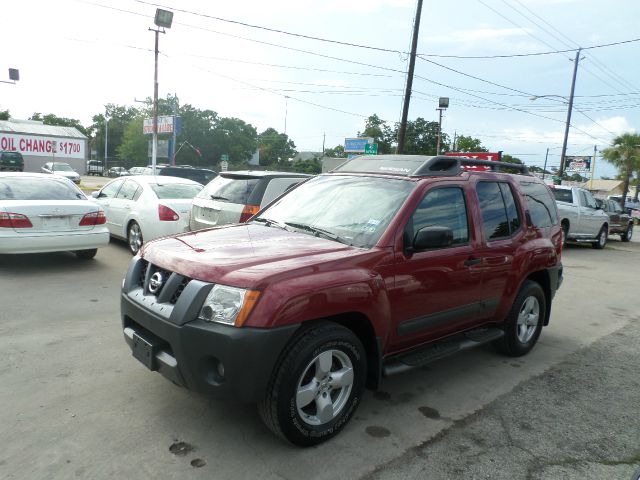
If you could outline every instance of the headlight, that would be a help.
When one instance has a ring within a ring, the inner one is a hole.
[[[243,324],[258,298],[260,292],[221,285],[215,285],[206,298],[199,315],[200,319],[207,321],[239,326]]]

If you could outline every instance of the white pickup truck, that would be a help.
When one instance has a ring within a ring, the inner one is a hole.
[[[594,249],[602,249],[606,244],[608,236],[609,217],[597,204],[595,199],[589,191],[579,187],[559,186],[552,186],[552,191],[556,199],[565,241],[586,242],[591,243]]]

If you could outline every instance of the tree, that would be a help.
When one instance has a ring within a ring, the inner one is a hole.
[[[297,172],[311,174],[317,174],[321,173],[322,169],[322,164],[318,158],[314,158],[309,160],[304,160],[293,162],[291,166],[291,170]]]
[[[280,134],[274,128],[268,128],[258,136],[258,142],[260,153],[260,165],[271,165],[280,163],[282,161],[286,161],[297,153],[294,142],[284,133]]]
[[[629,191],[629,185],[634,171],[640,171],[640,134],[632,133],[625,133],[614,138],[611,146],[602,152],[605,160],[616,167],[622,176],[623,183],[622,203],[626,202],[626,198]]]
[[[218,121],[213,130],[211,139],[212,143],[210,150],[204,151],[208,154],[219,160],[222,154],[227,154],[231,163],[240,164],[248,161],[255,152],[258,145],[256,129],[251,125],[238,118],[229,118],[223,117]]]
[[[0,120],[9,120],[10,116],[11,118],[9,110],[7,109],[8,110],[0,111]]]
[[[110,159],[117,158],[117,152],[123,140],[125,130],[131,121],[135,118],[142,115],[141,111],[134,107],[124,105],[106,104],[105,111],[108,116],[108,130],[107,145],[108,149],[107,156]],[[93,116],[93,123],[87,130],[88,135],[92,137],[91,145],[93,149],[97,150],[97,157],[104,160],[105,130],[105,113],[101,113]],[[142,125],[139,132],[142,136]],[[127,157],[120,157],[125,159]]]
[[[456,140],[454,147],[456,152],[488,152],[488,149],[483,146],[481,140],[469,136],[459,135]]]
[[[144,115],[139,115],[128,123],[124,131],[121,144],[117,146],[116,151],[118,158],[125,159],[138,166],[146,166],[148,163],[148,141],[150,136],[142,134]]]
[[[439,127],[438,122],[432,121],[427,121],[419,116],[415,121],[408,121],[406,131],[404,153],[409,154],[432,155],[436,155],[437,138]],[[443,133],[441,140],[441,151],[448,151],[450,147],[448,135]],[[397,137],[397,133],[399,129],[399,124],[395,124],[394,137]]]
[[[28,120],[42,121],[45,125],[64,126],[73,127],[77,129],[86,136],[89,136],[89,129],[85,128],[77,119],[72,119],[63,117],[59,117],[52,113],[44,115],[36,112]]]
[[[393,144],[397,136],[396,136],[391,128],[387,125],[385,121],[380,119],[375,113],[367,118],[364,131],[358,134],[358,136],[365,137],[371,137],[374,139],[374,143],[378,143],[378,154],[386,154],[391,153],[394,149]]]
[[[325,150],[324,155],[324,156],[328,157],[337,158],[347,158],[347,154],[344,151],[344,146],[342,145],[337,145],[336,147],[328,149]]]
[[[519,164],[523,164],[522,160],[518,158],[507,154],[503,154],[501,160],[502,162]]]

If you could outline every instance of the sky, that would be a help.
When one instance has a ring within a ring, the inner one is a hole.
[[[275,0],[265,1],[143,0],[11,0],[2,4],[3,18],[0,78],[8,80],[7,68],[19,68],[20,80],[14,85],[0,82],[0,110],[9,109],[13,118],[27,118],[35,112],[75,118],[85,125],[109,103],[130,105],[153,95],[154,49],[153,18],[157,6],[174,12],[173,25],[159,39],[159,95],[177,94],[181,103],[242,119],[262,131],[270,126],[289,135],[299,151],[318,151],[338,145],[363,130],[366,118],[374,113],[392,125],[400,119],[416,4],[416,0]],[[614,136],[640,128],[640,63],[635,60],[640,50],[640,3],[634,0],[477,0],[440,1],[424,0],[409,120],[418,117],[437,121],[438,97],[450,97],[450,104],[443,117],[443,131],[449,135],[469,135],[480,139],[487,148],[519,157],[529,165],[543,166],[548,147],[548,168],[559,164],[576,49],[581,47],[567,155],[589,155],[610,145]],[[594,176],[613,176],[616,170],[598,158]],[[628,41],[618,45],[592,48],[600,45]]]

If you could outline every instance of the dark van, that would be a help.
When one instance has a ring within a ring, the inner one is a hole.
[[[21,172],[24,171],[24,161],[21,153],[17,152],[9,151],[2,151],[0,154],[0,171],[4,170],[19,171]]]
[[[209,169],[191,167],[189,166],[167,166],[159,170],[158,175],[179,177],[195,181],[205,185],[207,184],[217,176],[217,172]]]

